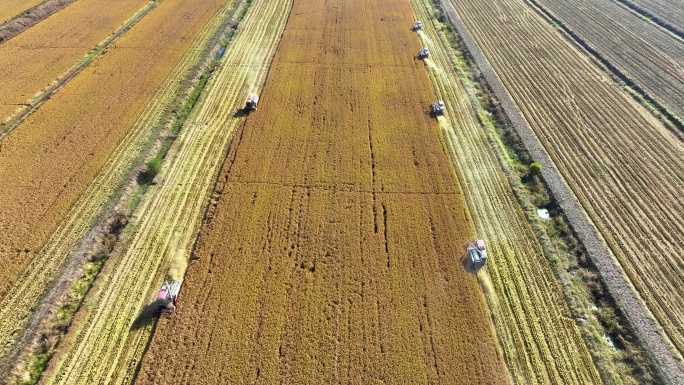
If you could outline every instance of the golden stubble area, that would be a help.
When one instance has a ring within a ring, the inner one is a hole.
[[[414,58],[421,45],[410,29],[414,18],[407,2],[394,1],[296,1],[257,110],[235,138],[216,187],[217,201],[211,206],[184,282],[179,310],[173,317],[161,319],[137,379],[139,383],[160,383],[170,379],[177,383],[365,383],[506,383],[508,379],[491,327],[487,309],[476,280],[461,266],[466,242],[474,237],[457,183],[434,121],[426,113],[433,96],[423,65]]]

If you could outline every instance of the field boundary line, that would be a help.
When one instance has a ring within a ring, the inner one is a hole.
[[[98,57],[105,53],[107,48],[122,36],[158,5],[162,0],[152,0],[146,5],[140,9],[131,17],[127,20],[108,37],[97,45],[81,59],[63,74],[56,79],[45,89],[39,92],[30,99],[20,108],[7,118],[4,122],[0,123],[0,141],[32,114],[44,103],[57,93],[61,88],[76,76],[89,65]]]
[[[488,82],[521,139],[535,161],[543,165],[542,175],[552,192],[563,208],[571,224],[586,249],[589,256],[598,269],[611,294],[625,314],[629,322],[633,326],[640,341],[661,367],[664,377],[673,383],[684,383],[684,370],[680,365],[666,337],[659,332],[659,326],[644,306],[643,302],[617,266],[615,260],[598,230],[590,220],[570,188],[516,106],[481,50],[449,0],[440,0],[450,21],[458,31],[483,75]]]
[[[628,0],[612,0],[629,9],[643,18],[672,34],[679,38],[680,40],[684,40],[684,31],[666,21],[662,20],[661,18],[640,6]]]

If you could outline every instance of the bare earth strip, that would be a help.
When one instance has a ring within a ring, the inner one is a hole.
[[[217,202],[211,206],[186,276],[177,314],[160,320],[136,383],[144,384],[173,383],[194,384],[233,383],[400,383],[501,384],[509,381],[477,280],[462,267],[465,243],[474,237],[456,178],[434,122],[425,111],[434,96],[422,64],[413,58],[420,46],[410,27],[414,19],[409,4],[403,0],[377,1],[336,1],[310,0],[295,2],[256,114],[251,115],[234,142],[215,189]]]
[[[515,382],[521,384],[540,384],[559,383],[574,384],[601,383],[600,378],[578,328],[572,318],[560,287],[544,253],[517,200],[472,106],[467,93],[448,55],[453,53],[430,22],[430,9],[425,6],[428,0],[412,0],[417,19],[425,21],[420,35],[423,45],[430,49],[430,59],[426,60],[426,68],[429,72],[437,95],[446,102],[447,113],[439,119],[444,139],[461,184],[476,234],[486,240],[490,258],[487,268],[478,274],[485,293],[508,367]]]
[[[617,4],[612,0],[538,0],[539,3],[554,14],[591,46],[618,68],[656,100],[680,117],[684,116],[684,41],[678,39]]]
[[[45,376],[47,384],[86,384],[102,382],[127,383],[131,381],[154,327],[150,304],[163,280],[172,259],[186,258],[193,246],[218,172],[234,132],[245,120],[233,116],[242,105],[250,89],[256,92],[264,80],[281,34],[291,5],[291,1],[278,1],[254,0],[245,18],[240,24],[240,32],[230,44],[221,62],[220,68],[215,71],[189,122],[183,129],[165,163],[165,167],[157,178],[158,186],[151,186],[131,221],[132,238],[129,246],[124,252],[109,259],[70,331]]]
[[[547,24],[521,2],[513,0],[493,3],[480,10],[473,4],[442,2],[533,156],[544,165],[544,176],[596,264],[611,291],[646,345],[675,383],[684,383],[684,377],[678,356],[671,350],[628,283],[624,279],[600,237],[604,236],[632,281],[643,295],[658,294],[661,301],[681,301],[682,297],[673,293],[681,290],[682,270],[675,267],[682,254],[682,227],[678,225],[682,202],[675,197],[682,184],[681,169],[675,166],[682,163],[682,146],[670,133],[585,59]],[[673,323],[678,322],[676,311],[684,306],[646,301],[674,338]],[[601,232],[600,236],[586,218],[585,209]],[[645,185],[644,178],[653,178],[654,182]],[[583,208],[575,201],[578,196]],[[666,316],[657,311],[667,310]]]
[[[0,45],[0,119],[1,123],[36,94],[46,88],[98,44],[105,39],[139,10],[149,3],[149,0],[125,0],[119,1],[97,0],[79,0],[12,39]]]
[[[3,273],[3,279],[0,285],[0,301],[4,298],[31,261],[58,227],[72,206],[97,176],[111,154],[132,128],[151,99],[178,63],[201,30],[224,3],[220,0],[197,3],[176,0],[164,1],[111,48],[107,54],[99,58],[0,143],[0,216],[0,228],[3,233],[0,246],[0,263]]]
[[[88,233],[92,225],[107,206],[111,198],[121,186],[134,177],[130,169],[141,155],[141,149],[148,145],[153,128],[157,126],[167,111],[168,105],[181,90],[181,82],[198,62],[200,55],[216,32],[219,24],[223,21],[230,7],[226,5],[204,29],[199,35],[189,50],[161,87],[127,136],[119,145],[96,178],[76,203],[40,252],[31,262],[18,280],[18,284],[13,286],[0,303],[0,341],[0,369],[3,365],[7,353],[20,336],[39,297],[62,270],[65,264],[79,263],[68,259],[75,250],[79,241]],[[66,280],[72,279],[67,275]]]
[[[0,25],[1,25],[15,17],[20,14],[38,5],[45,0],[0,0]]]

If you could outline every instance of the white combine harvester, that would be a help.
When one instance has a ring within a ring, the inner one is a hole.
[[[246,100],[245,109],[246,112],[248,113],[252,111],[256,111],[258,106],[258,100],[259,100],[258,96],[254,95],[252,95]]]
[[[476,243],[469,243],[467,246],[467,255],[473,268],[476,272],[486,265],[487,261],[487,254],[484,241],[482,240],[476,240]]]
[[[416,32],[421,30],[422,28],[422,22],[417,20],[413,27],[413,30],[416,31]]]
[[[419,51],[418,56],[419,59],[424,60],[428,58],[429,56],[429,49],[425,47]]]
[[[445,109],[445,105],[444,101],[441,100],[437,102],[433,102],[431,106],[431,110],[432,114],[436,117],[442,115],[444,115]]]
[[[158,294],[157,298],[158,308],[157,312],[161,315],[169,315],[175,312],[181,286],[181,283],[177,281],[165,281],[162,286]]]

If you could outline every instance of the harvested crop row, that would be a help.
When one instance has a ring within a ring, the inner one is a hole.
[[[0,0],[0,25],[1,25],[15,17],[20,14],[30,9],[43,2],[45,0]]]
[[[446,102],[447,113],[439,119],[444,139],[461,184],[476,234],[486,240],[490,256],[487,269],[478,274],[486,295],[507,365],[515,382],[522,384],[538,384],[561,383],[573,384],[600,383],[600,378],[578,329],[572,319],[560,288],[537,239],[517,201],[509,183],[474,111],[465,89],[448,56],[455,53],[445,43],[430,21],[432,12],[428,0],[412,0],[412,5],[417,18],[425,21],[420,36],[423,43],[430,51],[430,59],[425,61],[437,95]]]
[[[680,31],[684,31],[684,4],[679,0],[618,0],[618,1],[636,4],[639,7],[647,11],[653,15],[667,22],[675,27]]]
[[[680,283],[684,278],[684,272],[681,268],[684,233],[680,218],[684,217],[684,202],[680,198],[680,190],[684,183],[684,146],[673,134],[632,99],[534,12],[521,0],[499,0],[492,2],[452,2],[454,7],[540,142],[615,254],[628,276],[679,350],[684,348],[684,287]],[[551,184],[558,186],[559,180],[549,180]],[[640,312],[638,307],[625,312]],[[581,229],[589,234],[592,229]]]
[[[3,236],[0,240],[0,267],[5,275],[0,284],[0,301],[4,296],[52,234],[69,210],[98,174],[111,154],[131,129],[148,103],[178,63],[195,37],[223,4],[224,0],[216,0],[194,3],[178,0],[165,0],[126,34],[103,56],[97,59],[1,142],[0,157],[0,226]]]
[[[121,1],[91,0],[79,0],[14,38],[0,45],[0,116],[0,124],[36,94],[44,89],[69,69],[99,43],[104,40],[129,18],[150,1],[148,0],[125,0]]]
[[[109,259],[88,299],[88,306],[83,308],[45,376],[45,383],[84,384],[103,381],[129,382],[149,340],[153,327],[154,308],[151,303],[170,265],[182,264],[193,246],[218,172],[233,134],[245,119],[232,116],[242,105],[249,89],[256,91],[263,82],[286,21],[291,1],[278,1],[253,0],[249,10],[240,26],[240,32],[230,44],[221,62],[220,68],[215,71],[194,113],[180,134],[165,163],[165,167],[157,178],[159,184],[150,187],[131,223],[133,234],[130,244],[124,252]]]
[[[7,353],[28,321],[28,317],[32,309],[45,289],[57,276],[64,264],[73,252],[79,241],[84,237],[117,190],[132,177],[129,169],[134,165],[142,154],[140,150],[150,146],[149,141],[155,127],[159,125],[170,104],[179,92],[183,92],[181,82],[198,62],[200,56],[231,8],[227,4],[203,30],[161,87],[126,137],[119,145],[96,178],[71,209],[65,218],[40,252],[31,262],[18,280],[18,284],[11,287],[0,303],[0,344],[0,369]]]
[[[537,0],[540,4],[559,18],[574,32],[661,104],[667,107],[678,116],[684,116],[684,43],[671,35],[619,5],[614,0],[573,0],[569,1],[547,0]]]
[[[434,123],[425,111],[433,96],[423,66],[413,58],[420,45],[410,29],[413,19],[409,3],[402,0],[378,1],[296,1],[256,113],[250,117],[234,141],[215,190],[217,202],[210,209],[186,276],[177,314],[160,320],[136,383],[339,383],[508,383],[508,378],[476,279],[461,266],[465,244],[473,236],[458,184]]]

